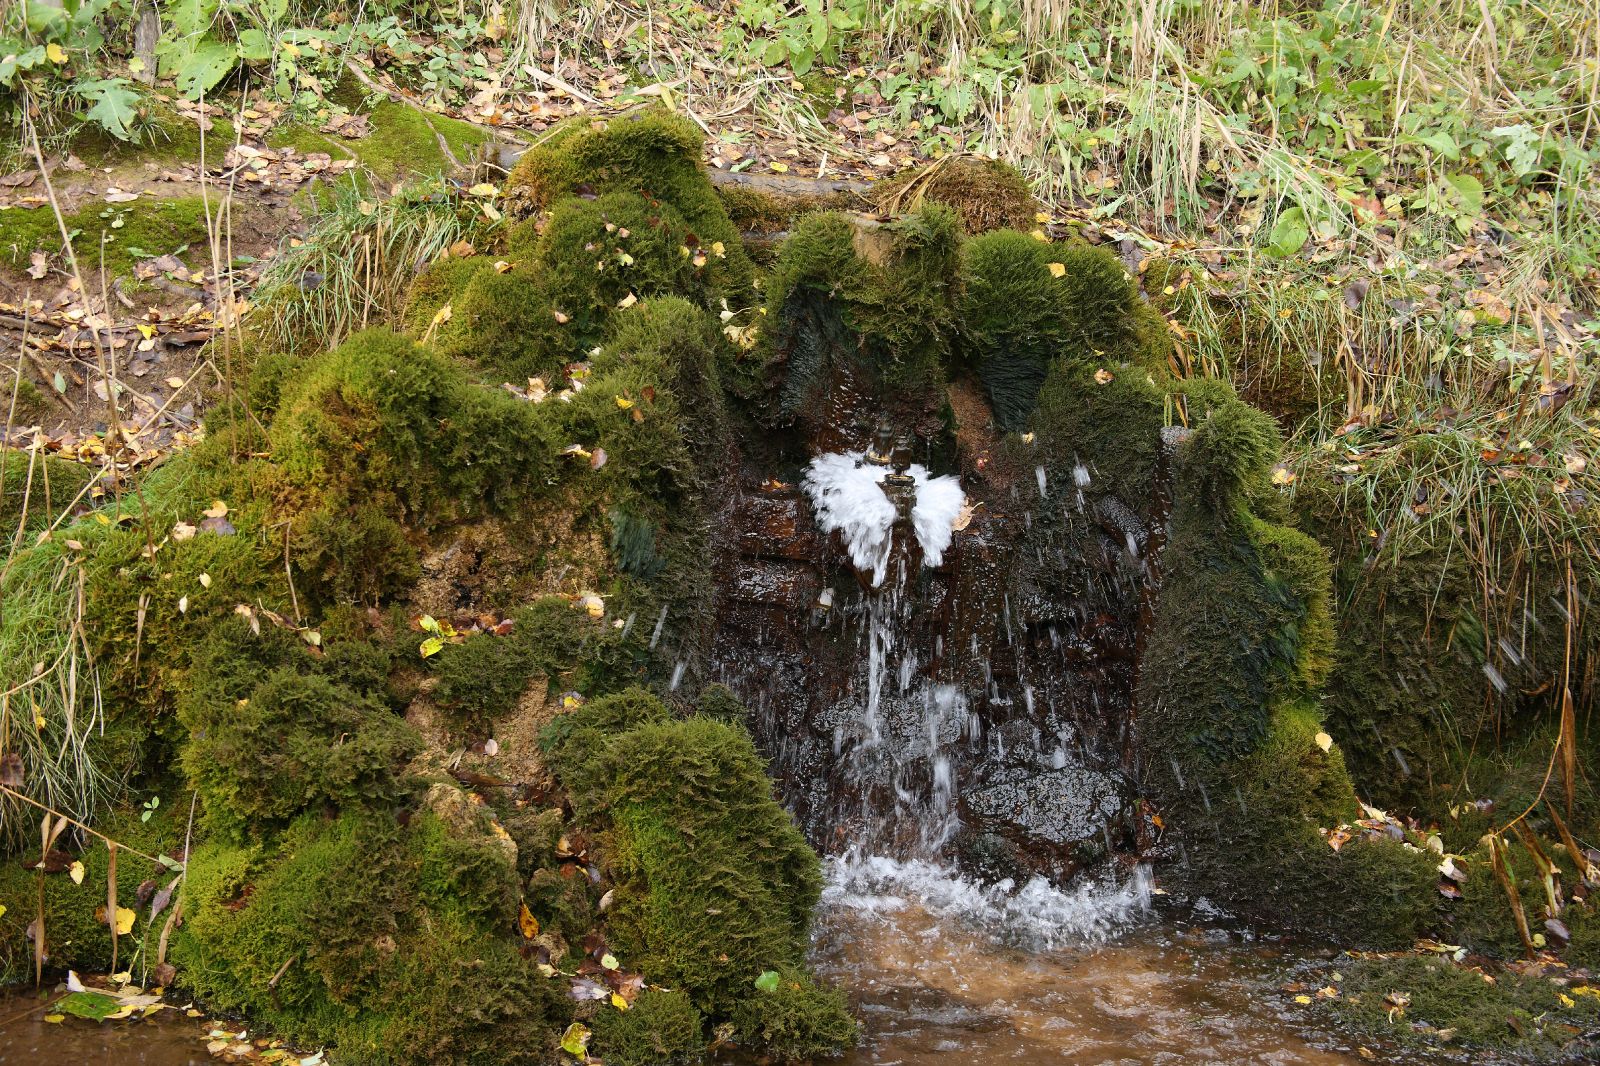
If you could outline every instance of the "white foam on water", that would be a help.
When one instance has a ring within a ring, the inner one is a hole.
[[[1103,943],[1123,929],[1140,921],[1149,911],[1152,881],[1148,868],[1140,865],[1127,880],[1083,879],[1070,888],[1060,888],[1035,875],[1020,886],[1008,879],[986,886],[936,862],[848,854],[827,859],[822,904],[869,914],[885,915],[916,907],[938,917],[972,925],[999,941],[1035,950]]]
[[[892,547],[892,528],[896,518],[896,508],[881,486],[889,472],[886,467],[865,462],[865,452],[825,454],[812,460],[801,484],[817,511],[818,521],[825,533],[842,532],[853,565],[862,572],[871,572],[873,587],[880,585],[885,577]],[[927,566],[940,566],[953,537],[953,528],[964,503],[964,495],[955,476],[931,477],[925,465],[911,464],[906,471],[915,483],[912,523]]]

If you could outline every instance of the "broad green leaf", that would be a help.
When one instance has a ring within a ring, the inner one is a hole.
[[[95,1021],[101,1021],[120,1008],[121,1004],[116,998],[98,993],[85,991],[71,993],[56,1004],[56,1009],[68,1014]]]
[[[1295,254],[1303,247],[1309,236],[1309,227],[1304,211],[1298,207],[1293,207],[1279,214],[1270,234],[1267,254],[1277,258],[1283,258]]]
[[[259,29],[251,28],[242,30],[238,35],[237,52],[240,59],[249,62],[263,62],[271,59],[272,47],[265,34]]]
[[[768,970],[763,972],[755,979],[754,984],[757,990],[768,993],[774,992],[778,989],[780,981],[779,975],[776,971]]]
[[[1420,141],[1447,159],[1453,161],[1459,158],[1459,148],[1454,138],[1448,133],[1442,130],[1433,130],[1421,136]]]
[[[107,79],[78,85],[76,89],[77,93],[93,104],[84,116],[118,139],[126,141],[135,139],[131,127],[137,116],[138,96],[123,79]]]
[[[181,37],[201,33],[209,29],[216,15],[219,0],[174,0],[165,6],[165,17],[168,24],[176,35]]]
[[[1456,174],[1450,175],[1446,179],[1454,192],[1459,204],[1464,211],[1475,215],[1481,212],[1484,202],[1484,189],[1480,181],[1471,175]]]
[[[188,55],[177,61],[176,86],[184,96],[196,99],[213,88],[232,71],[237,61],[237,53],[233,45],[210,39],[203,39],[195,45]]]

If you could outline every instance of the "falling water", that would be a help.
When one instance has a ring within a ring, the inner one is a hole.
[[[954,755],[962,743],[1005,752],[1006,738],[998,731],[986,736],[961,687],[927,676],[908,634],[919,590],[915,557],[899,539],[914,535],[924,567],[941,565],[966,499],[956,477],[932,475],[920,464],[905,468],[910,522],[888,490],[890,470],[858,453],[822,455],[811,462],[802,484],[823,532],[838,534],[851,563],[866,585],[858,616],[864,622],[864,692],[854,720],[835,721],[833,747],[860,799],[859,816],[849,828],[852,844],[830,860],[828,899],[836,906],[871,909],[912,895],[928,913],[956,915],[1007,942],[1042,947],[1099,940],[1148,909],[1149,872],[1140,866],[1127,880],[1087,878],[1066,891],[1037,876],[982,886],[957,871],[944,852],[961,829]],[[1005,645],[1018,647],[1009,598],[1002,598]],[[1063,738],[1046,761],[1056,770],[1066,769],[1069,759]],[[1032,719],[1036,692],[1025,684],[1020,693]],[[991,690],[984,695],[991,705],[1010,702]],[[1089,479],[1082,466],[1075,477],[1080,489]],[[1038,477],[1041,494],[1048,488],[1042,468]]]

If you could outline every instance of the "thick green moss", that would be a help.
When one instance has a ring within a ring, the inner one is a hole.
[[[517,1062],[546,1050],[571,1013],[552,983],[538,975],[510,943],[492,934],[513,919],[504,902],[516,899],[515,873],[505,852],[489,837],[458,838],[428,815],[415,816],[405,829],[390,816],[348,813],[333,822],[311,814],[293,823],[273,847],[208,844],[195,851],[184,888],[185,923],[172,946],[183,983],[217,1009],[241,1009],[298,1040],[335,1043],[341,1061],[376,1064]]]
[[[518,382],[538,375],[554,386],[562,381],[566,364],[583,361],[604,336],[606,324],[619,308],[656,295],[678,295],[711,310],[730,295],[730,257],[726,249],[690,248],[696,238],[673,205],[631,192],[613,192],[595,199],[567,198],[555,207],[529,258],[505,273],[481,273],[468,282],[440,335],[441,351],[476,362],[487,372]]]
[[[439,114],[428,113],[398,101],[383,101],[368,113],[371,131],[366,137],[351,139],[325,134],[306,126],[282,126],[269,132],[266,143],[275,148],[290,147],[301,153],[323,152],[335,159],[356,159],[361,169],[384,188],[404,178],[446,174],[454,165],[441,144],[447,147],[458,163],[469,167],[480,147],[490,138],[487,132],[479,127]]]
[[[79,501],[80,494],[95,474],[84,464],[38,452],[7,450],[0,462],[0,535],[9,539],[21,527],[26,542],[31,541],[33,535],[52,524],[75,500],[83,509],[90,502],[86,495]]]
[[[698,1055],[705,1046],[702,1015],[687,995],[679,991],[645,989],[627,1010],[602,1009],[590,1022],[594,1034],[593,1049],[611,1066],[651,1066],[685,1060]]]
[[[421,339],[428,333],[436,316],[443,307],[453,305],[477,275],[492,268],[491,258],[484,256],[461,257],[448,255],[428,265],[416,278],[409,287],[401,315],[403,330],[410,337]]]
[[[32,425],[44,425],[59,413],[57,406],[47,394],[28,377],[20,377],[0,385],[0,410],[11,417],[11,424],[16,427],[26,427]]]
[[[683,991],[713,1020],[729,1017],[764,970],[803,967],[811,911],[821,891],[817,859],[773,796],[764,768],[744,730],[702,718],[673,721],[659,701],[641,689],[597,700],[550,725],[542,739],[551,766],[569,787],[578,818],[606,827],[606,862],[617,886],[607,929],[617,950],[656,981]],[[835,1004],[835,1032],[850,1025],[841,1004]],[[761,1014],[782,1031],[781,1013]]]
[[[582,192],[602,195],[616,191],[630,191],[671,206],[682,216],[701,250],[709,254],[719,242],[725,256],[725,287],[731,306],[736,310],[753,304],[753,269],[740,242],[740,235],[707,178],[701,160],[702,136],[690,120],[661,108],[648,108],[601,122],[583,118],[572,119],[522,157],[507,180],[507,192],[512,201],[535,213],[553,210],[562,200]]]
[[[942,385],[951,355],[959,274],[960,233],[954,215],[946,208],[928,205],[915,214],[862,230],[851,216],[830,212],[803,219],[784,246],[768,285],[766,344],[773,363],[782,369],[779,412],[788,418],[811,408],[835,367],[864,373],[906,402],[921,403]]]
[[[1600,1021],[1600,998],[1591,994],[1567,995],[1562,987],[1548,978],[1504,972],[1491,975],[1438,957],[1409,956],[1344,960],[1339,963],[1343,976],[1340,998],[1332,1003],[1337,1016],[1367,1032],[1395,1039],[1406,1045],[1437,1045],[1518,1053],[1539,1061],[1576,1061],[1595,1047],[1593,1032]]]
[[[893,204],[898,212],[912,210],[924,202],[941,204],[954,210],[966,234],[975,235],[1001,229],[1028,231],[1036,226],[1038,205],[1025,179],[1012,167],[999,161],[966,156],[955,156],[924,167],[901,172],[873,189],[873,199],[880,205]]]
[[[107,280],[131,276],[135,260],[195,249],[201,255],[208,239],[205,207],[201,196],[169,199],[141,199],[126,204],[108,205],[93,201],[64,218],[85,283],[96,290],[102,267]],[[54,256],[64,251],[56,218],[48,207],[27,209],[15,207],[0,210],[0,254],[14,267],[28,266],[30,253],[38,249]]]
[[[803,1062],[832,1055],[854,1043],[858,1035],[857,1025],[848,1012],[843,994],[839,990],[820,986],[805,972],[791,968],[778,970],[778,982],[775,988],[767,990],[753,987],[733,1009],[731,1019],[738,1033],[773,1052],[781,1062]]]

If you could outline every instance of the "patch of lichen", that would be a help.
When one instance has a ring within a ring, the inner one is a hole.
[[[85,464],[36,451],[7,450],[0,459],[0,534],[9,540],[20,529],[27,543],[36,534],[64,516],[75,502],[81,510],[90,502],[83,491],[94,476],[94,471]]]
[[[195,850],[182,895],[186,919],[173,944],[173,956],[188,988],[217,1008],[241,1010],[299,1040],[335,1043],[342,1060],[361,1063],[508,1063],[549,1047],[571,1009],[498,932],[512,920],[503,901],[516,898],[516,869],[491,837],[458,839],[425,813],[401,827],[392,814],[347,813],[332,821],[311,813],[297,820],[271,845],[232,846],[213,841]]]
[[[607,933],[618,951],[657,982],[683,990],[712,1021],[728,1018],[765,970],[803,967],[811,911],[821,890],[818,860],[773,797],[763,764],[744,730],[701,717],[674,721],[660,702],[641,689],[599,699],[549,726],[542,740],[550,765],[569,788],[578,819],[604,828],[606,865],[616,884]],[[838,1026],[850,1026],[840,1004],[836,1004]]]
[[[82,883],[74,881],[68,869],[46,874],[24,867],[39,858],[37,826],[31,852],[6,857],[0,864],[0,987],[32,979],[34,967],[32,934],[27,931],[39,915],[42,888],[47,970],[75,969],[85,973],[109,971],[112,959],[112,935],[104,919],[111,859],[106,843],[98,837],[75,838],[72,830],[59,837],[55,847],[83,865]],[[187,807],[170,794],[147,821],[138,810],[121,810],[101,820],[100,831],[125,846],[117,854],[117,905],[136,911],[132,931],[117,938],[118,967],[127,968],[137,959],[142,945],[153,949],[170,911],[152,915],[151,896],[140,902],[138,888],[148,878],[164,889],[177,879],[176,871],[128,850],[132,848],[155,857],[181,855],[187,828]],[[147,951],[142,957],[141,976],[156,964]]]
[[[701,159],[702,135],[689,119],[665,109],[651,107],[602,121],[579,117],[568,121],[521,157],[507,181],[507,197],[527,214],[552,211],[561,201],[582,191],[600,195],[625,190],[671,206],[681,215],[702,251],[720,242],[725,252],[726,293],[734,310],[754,303],[753,268],[743,249],[738,230],[705,173]]]
[[[1592,990],[1577,993],[1552,978],[1507,972],[1490,973],[1440,957],[1406,955],[1341,960],[1340,997],[1331,1003],[1335,1016],[1364,1032],[1394,1039],[1407,1046],[1445,1047],[1510,1052],[1537,1061],[1579,1061],[1596,1048],[1593,1034],[1600,1021],[1600,998]]]
[[[1012,167],[1000,161],[967,156],[954,156],[925,166],[901,172],[873,188],[873,198],[881,207],[893,207],[892,213],[914,210],[925,202],[943,205],[954,210],[966,235],[976,235],[1002,229],[1028,231],[1036,227],[1039,205],[1025,179]]]
[[[89,203],[66,215],[64,220],[79,267],[88,285],[103,273],[108,280],[131,277],[135,260],[206,247],[207,219],[203,198],[197,196],[167,199],[142,198],[125,204]],[[0,253],[13,267],[27,267],[32,252],[40,250],[54,257],[65,250],[57,220],[50,208],[13,208],[0,209]]]
[[[764,338],[770,361],[781,376],[777,405],[780,416],[791,417],[813,406],[836,367],[864,374],[891,394],[916,398],[939,391],[951,360],[960,272],[960,231],[950,209],[930,206],[882,225],[834,212],[812,215],[801,222],[785,245],[766,287],[768,295]]]
[[[704,1048],[703,1017],[688,996],[680,991],[650,988],[641,992],[627,1010],[602,1010],[592,1018],[593,1048],[608,1064],[615,1066],[647,1066],[684,1061],[697,1056]]]
[[[384,189],[403,179],[445,174],[458,164],[469,167],[481,147],[490,137],[484,129],[443,115],[426,112],[399,101],[383,101],[367,113],[371,132],[362,138],[350,138],[324,133],[304,125],[279,126],[268,133],[267,144],[274,148],[291,148],[302,154],[325,153],[335,160],[355,159],[363,176]]]

